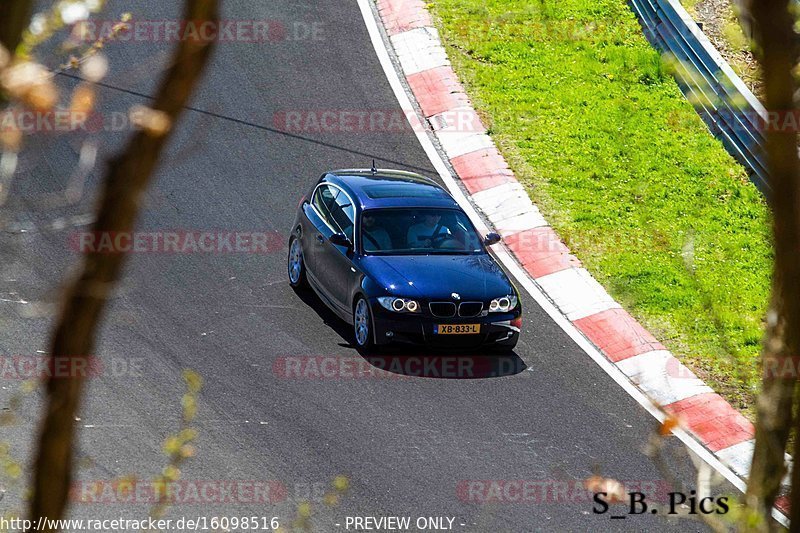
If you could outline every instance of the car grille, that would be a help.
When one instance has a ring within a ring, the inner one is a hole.
[[[483,302],[464,302],[459,305],[458,311],[459,317],[475,317],[481,314],[483,307]]]
[[[432,302],[429,304],[429,308],[432,314],[437,317],[447,318],[454,317],[456,313],[456,304],[451,302]]]
[[[429,309],[434,316],[442,318],[449,318],[456,317],[456,311],[459,317],[476,317],[480,315],[483,310],[484,304],[481,302],[464,302],[458,305],[451,302],[430,302]]]

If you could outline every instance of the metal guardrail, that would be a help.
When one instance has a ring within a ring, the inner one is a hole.
[[[763,149],[765,140],[762,130],[763,126],[768,123],[766,110],[719,53],[677,0],[629,0],[629,4],[639,19],[648,40],[660,51],[671,54],[677,60],[676,78],[683,92],[692,103],[711,131],[723,144],[728,151],[747,169],[751,179],[758,189],[768,198],[771,192]]]

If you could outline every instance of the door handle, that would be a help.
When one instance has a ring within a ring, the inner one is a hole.
[[[324,242],[324,238],[321,234],[317,234],[316,239],[318,243],[323,244]]]

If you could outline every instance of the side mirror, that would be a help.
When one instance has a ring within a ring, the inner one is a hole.
[[[484,239],[484,244],[487,246],[491,246],[500,242],[502,239],[500,235],[494,232],[491,232],[486,235]]]
[[[349,249],[353,249],[353,245],[347,236],[343,233],[335,233],[328,239],[333,245],[345,247]]]

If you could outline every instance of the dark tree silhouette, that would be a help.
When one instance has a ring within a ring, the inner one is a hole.
[[[767,361],[777,361],[777,368],[783,368],[784,361],[796,362],[800,347],[800,203],[800,162],[798,158],[797,132],[766,128],[766,154],[770,182],[774,193],[772,199],[774,250],[773,288],[763,348],[763,359],[766,368],[775,367]],[[796,436],[799,419],[793,421],[792,410],[797,408],[796,376],[776,376],[765,373],[762,390],[757,403],[756,446],[746,496],[747,507],[761,515],[765,526],[770,523],[770,512],[779,494],[782,479],[785,474],[784,455],[793,423]],[[790,11],[790,0],[742,0],[743,19],[751,21],[756,53],[762,68],[767,113],[791,113],[795,107],[794,96],[797,86],[793,73],[796,63],[796,36],[794,30],[795,17]],[[794,467],[792,475],[791,506],[791,531],[800,531],[800,469]],[[795,438],[794,457],[800,457],[800,439]]]
[[[3,0],[0,4],[0,38],[0,42],[8,51],[13,52],[21,41],[22,33],[29,23],[33,0]]]
[[[147,114],[140,130],[131,139],[122,154],[111,161],[103,183],[96,220],[92,230],[96,232],[132,232],[145,193],[168,137],[190,97],[210,56],[212,42],[185,38],[179,44],[164,78],[155,96],[151,112]],[[72,471],[74,422],[81,400],[84,378],[78,373],[68,379],[50,377],[47,384],[47,403],[35,458],[33,495],[30,510],[30,518],[35,525],[41,516],[51,520],[64,517]],[[122,253],[89,253],[84,254],[81,272],[68,288],[51,342],[49,353],[51,358],[79,360],[88,358],[94,351],[96,332],[108,299],[119,279],[126,256]],[[186,0],[184,19],[202,23],[208,20],[216,24],[218,20],[217,0]]]

